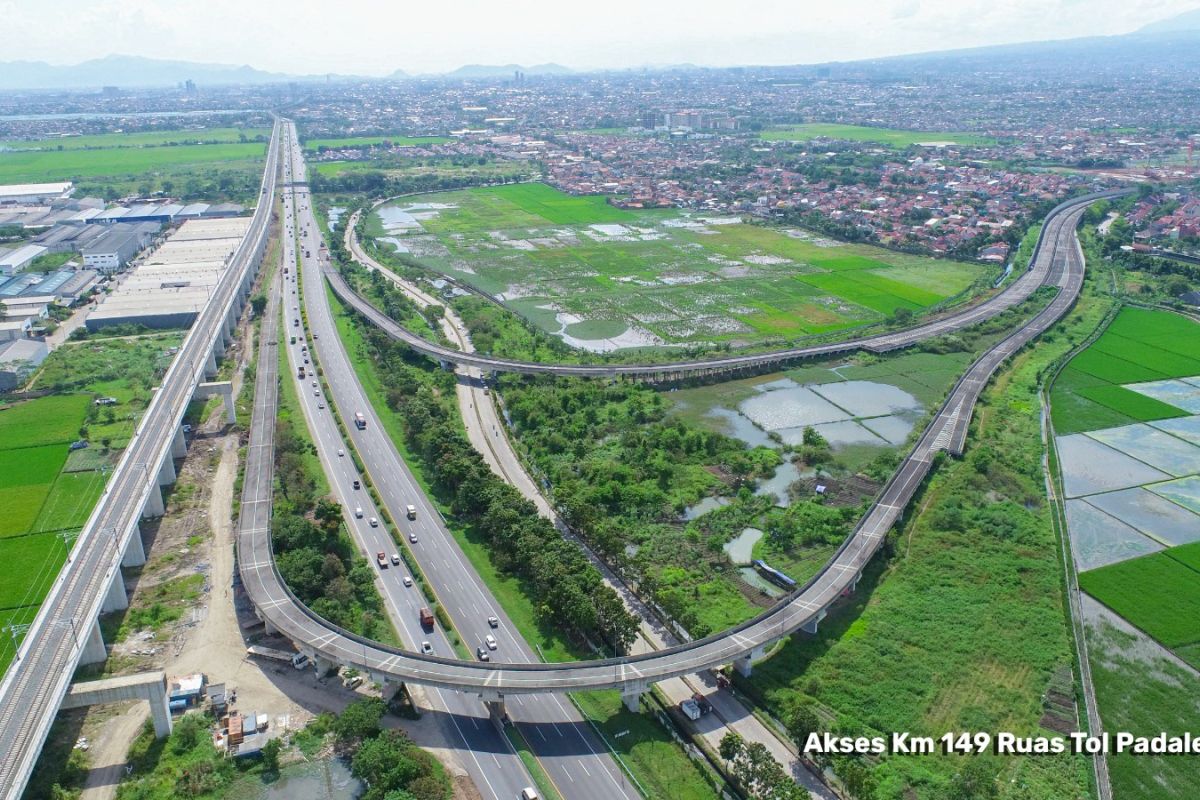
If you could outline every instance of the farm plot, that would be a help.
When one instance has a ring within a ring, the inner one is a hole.
[[[437,136],[385,136],[374,136],[314,139],[306,141],[304,145],[305,149],[311,151],[318,151],[322,149],[330,149],[364,147],[387,144],[394,146],[413,146],[442,144],[450,141],[449,137]]]
[[[1097,341],[1072,359],[1056,380],[1052,392],[1052,417],[1057,433],[1066,434],[1185,416],[1189,409],[1171,403],[1171,399],[1184,398],[1185,406],[1194,385],[1174,380],[1200,375],[1200,325],[1176,314],[1127,307],[1121,311]]]
[[[760,135],[763,140],[808,141],[818,138],[838,139],[852,141],[880,143],[895,148],[905,148],[915,144],[954,144],[980,146],[995,144],[995,139],[985,135],[967,132],[946,132],[920,131],[829,123],[808,123],[781,127],[765,131]]]
[[[1186,564],[1170,556],[1170,550],[1115,564],[1079,574],[1079,584],[1083,590],[1168,647],[1178,647],[1200,641],[1200,573]]]
[[[749,344],[765,340],[775,342],[839,331],[881,321],[901,308],[920,311],[965,295],[982,276],[984,267],[889,252],[879,248],[839,243],[796,230],[785,231],[744,224],[737,218],[671,210],[631,210],[616,208],[599,196],[573,197],[543,184],[520,184],[429,195],[378,209],[367,222],[382,247],[462,280],[496,297],[535,324],[579,348],[595,350],[691,343]]]
[[[41,182],[87,178],[136,176],[157,170],[236,162],[259,162],[265,157],[265,143],[227,143],[207,145],[188,145],[134,148],[76,149],[60,151],[25,150],[0,154],[0,183]]]
[[[83,420],[90,401],[86,395],[72,394],[45,397],[12,405],[0,410],[0,449],[24,448],[53,443],[68,443],[78,438],[80,424]]]
[[[207,128],[165,130],[58,137],[33,140],[15,140],[3,142],[3,147],[14,150],[56,150],[101,149],[181,145],[189,144],[237,143],[247,141],[267,140],[271,132],[269,128],[218,127],[220,128]]]

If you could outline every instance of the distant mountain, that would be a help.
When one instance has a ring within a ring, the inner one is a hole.
[[[295,80],[319,79],[315,76],[305,78],[259,70],[246,65],[241,66],[154,59],[128,55],[112,55],[68,66],[56,66],[41,62],[20,61],[0,62],[0,89],[98,88],[104,86],[139,88],[174,85],[192,79],[197,85],[258,84]]]
[[[561,75],[572,74],[573,70],[558,64],[548,63],[526,67],[517,64],[497,65],[466,65],[445,74],[445,77],[466,79],[510,77],[518,70],[528,76],[543,75]]]
[[[1169,34],[1184,31],[1193,31],[1200,30],[1200,8],[1143,26],[1136,32],[1140,34]]]

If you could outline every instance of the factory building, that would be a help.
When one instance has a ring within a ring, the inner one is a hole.
[[[72,182],[61,182],[57,183],[25,184],[0,185],[0,205],[27,204],[44,204],[59,200],[67,200],[74,189]]]
[[[81,249],[84,267],[106,274],[111,274],[123,268],[139,251],[150,243],[160,228],[158,223],[149,222],[136,225],[125,223],[115,225]]]
[[[10,276],[26,267],[37,258],[47,252],[47,248],[37,245],[25,245],[15,249],[0,253],[0,275]]]
[[[44,341],[24,338],[20,338],[0,343],[0,392],[8,392],[20,387],[27,381],[34,370],[44,361],[48,354],[48,346]]]
[[[120,279],[120,283],[89,316],[86,323],[88,329],[94,331],[115,325],[138,324],[153,328],[177,328],[191,325],[205,305],[249,227],[250,218],[243,217],[226,219],[196,219],[187,221],[154,250],[143,257],[135,268]]]

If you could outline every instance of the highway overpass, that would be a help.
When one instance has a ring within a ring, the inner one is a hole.
[[[486,700],[499,703],[508,695],[618,688],[631,702],[656,681],[731,663],[744,672],[771,644],[799,629],[814,632],[832,604],[854,589],[864,569],[927,476],[938,452],[962,453],[976,400],[1002,363],[1062,318],[1074,303],[1083,285],[1085,263],[1074,231],[1089,203],[1116,192],[1079,197],[1058,206],[1047,219],[1029,270],[1008,292],[1023,299],[1042,286],[1058,288],[1051,303],[978,358],[958,381],[917,442],[851,534],[818,574],[774,607],[738,627],[694,642],[646,654],[586,662],[541,664],[485,663],[425,656],[377,643],[336,627],[309,610],[292,595],[280,577],[272,556],[269,531],[242,530],[238,543],[244,585],[260,616],[323,666],[354,666],[381,683],[400,681],[477,693]],[[873,346],[892,350],[931,336],[947,332],[940,323],[872,340]],[[484,357],[480,362],[451,357],[446,360],[491,368],[516,363]],[[367,305],[363,312],[391,333],[399,326]],[[1000,313],[975,307],[975,322]],[[536,365],[539,371],[570,369]],[[347,299],[358,297],[342,283]],[[326,269],[326,275],[335,281],[340,277]],[[446,349],[446,356],[464,354]]]
[[[206,382],[217,375],[217,359],[228,346],[264,254],[275,195],[280,125],[276,123],[268,149],[258,204],[249,229],[167,371],[95,507],[0,684],[0,799],[19,800],[77,666],[103,661],[108,655],[97,620],[99,614],[128,606],[121,566],[138,566],[146,561],[138,523],[141,518],[161,516],[164,509],[160,487],[175,481],[174,460],[187,452],[181,421],[191,399],[223,388]]]

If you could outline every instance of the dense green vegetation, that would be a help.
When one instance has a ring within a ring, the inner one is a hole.
[[[381,136],[366,136],[314,139],[304,141],[304,149],[318,153],[328,149],[373,147],[378,146],[388,147],[393,146],[397,147],[441,144],[451,141],[448,137],[438,136],[422,136],[385,135]]]
[[[1196,375],[1200,375],[1200,325],[1182,316],[1168,312],[1126,307],[1116,317],[1100,337],[1085,350],[1073,358],[1055,381],[1051,397],[1053,422],[1057,434],[1064,434],[1182,416],[1186,413],[1175,407],[1125,388],[1122,384]]]
[[[839,139],[861,142],[873,142],[896,148],[904,148],[917,144],[932,142],[939,143],[943,142],[971,146],[985,146],[995,144],[996,140],[989,136],[967,132],[919,131],[829,123],[807,123],[780,127],[762,132],[760,137],[766,140],[807,141],[818,138]]]
[[[983,280],[984,270],[977,265],[899,253],[870,246],[833,242],[803,231],[745,224],[729,217],[718,219],[696,212],[621,209],[599,196],[572,196],[540,183],[522,183],[402,199],[371,212],[364,231],[376,243],[378,256],[387,263],[425,266],[504,299],[504,304],[547,332],[590,342],[584,346],[604,350],[644,347],[664,342],[735,346],[774,344],[889,321],[962,299]],[[409,207],[420,216],[419,226],[389,230],[390,216]]]
[[[1051,695],[1071,697],[1071,649],[1062,603],[1058,546],[1044,501],[1036,385],[1044,371],[1101,321],[1108,304],[1085,296],[1066,325],[1043,337],[1037,349],[1022,352],[985,392],[964,460],[941,462],[903,527],[889,534],[884,561],[876,560],[846,605],[824,621],[817,636],[794,636],[739,685],[776,715],[796,725],[847,734],[904,732],[935,736],[949,730],[1002,730],[1024,733],[1074,729],[1074,708],[1062,711],[1042,699]],[[958,759],[940,756],[893,756],[874,762],[833,762],[840,776],[866,771],[877,786],[873,798],[1077,798],[1087,790],[1086,762],[1082,757],[975,758],[969,776]],[[963,789],[967,780],[988,790],[981,795]]]
[[[1109,731],[1126,731],[1143,736],[1153,736],[1163,732],[1173,736],[1194,731],[1197,711],[1200,706],[1200,686],[1193,675],[1166,658],[1148,652],[1135,636],[1116,629],[1104,620],[1087,626],[1092,674],[1104,728]],[[1108,756],[1108,767],[1114,796],[1120,800],[1187,800],[1200,796],[1200,774],[1190,756],[1124,753]]]
[[[1200,642],[1200,571],[1196,566],[1196,547],[1181,547],[1182,555],[1176,559],[1174,548],[1142,557],[1120,562],[1079,574],[1079,585],[1083,590],[1168,647],[1175,648]]]

